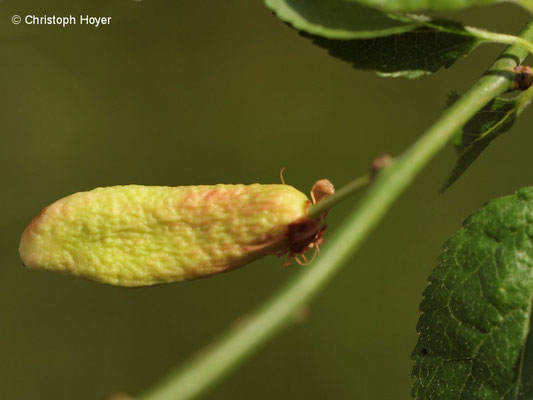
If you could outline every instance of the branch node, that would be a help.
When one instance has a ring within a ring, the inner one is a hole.
[[[531,67],[521,65],[514,68],[515,76],[515,81],[514,90],[527,90],[533,83],[533,75]]]
[[[371,162],[370,171],[370,176],[373,180],[378,173],[378,172],[392,164],[392,158],[388,153],[387,155],[386,153],[381,155],[376,158]]]

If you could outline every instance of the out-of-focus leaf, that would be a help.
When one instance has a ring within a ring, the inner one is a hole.
[[[514,123],[516,118],[530,102],[530,91],[525,91],[521,95],[510,98],[500,97],[494,99],[473,117],[454,137],[453,143],[459,157],[455,167],[442,189],[443,192],[456,181],[468,168],[496,137],[508,131]],[[450,98],[450,102],[456,101],[457,94],[452,94]]]
[[[403,76],[410,78],[415,78],[425,74],[433,73],[442,68],[448,68],[458,59],[472,51],[480,43],[478,39],[466,33],[462,34],[437,30],[429,26],[424,26],[408,32],[383,37],[368,39],[342,40],[335,40],[304,34],[303,35],[312,39],[315,44],[325,49],[333,56],[350,63],[357,69],[368,70],[373,70],[384,76],[396,77]],[[454,31],[461,30],[460,26],[453,24]],[[450,25],[443,22],[442,25]]]
[[[424,16],[401,16],[389,14],[347,0],[266,0],[266,4],[281,19],[299,31],[304,36],[309,38],[317,45],[326,49],[331,55],[351,63],[356,69],[373,70],[385,76],[405,76],[411,78],[434,72],[444,67],[448,67],[458,59],[473,50],[481,41],[459,24],[448,21],[436,21]]]
[[[352,1],[338,0],[266,0],[265,4],[281,19],[300,31],[332,39],[347,39],[379,37],[412,30],[420,26],[422,23],[412,18],[394,16]]]
[[[486,400],[529,400],[533,398],[533,339],[528,340],[533,294],[533,187],[522,189],[516,194],[492,201],[465,221],[462,228],[445,243],[438,265],[431,274],[420,308],[421,314],[416,328],[420,336],[412,355],[415,361],[413,372],[414,382],[412,397],[417,400],[461,400],[465,399]]]
[[[448,10],[461,9],[473,6],[487,5],[504,2],[501,0],[347,0],[350,1],[354,1],[358,3],[384,10],[393,11],[405,11],[436,10]],[[516,3],[520,4],[527,8],[529,4],[527,0],[517,0]]]

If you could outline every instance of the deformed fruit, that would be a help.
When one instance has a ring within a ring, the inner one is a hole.
[[[22,261],[27,267],[57,271],[109,284],[127,286],[141,286],[200,278],[231,270],[268,254],[296,257],[320,243],[324,228],[323,217],[312,219],[306,216],[310,202],[306,195],[291,186],[283,184],[221,185],[166,187],[132,185],[108,187],[73,194],[57,201],[46,208],[29,223],[22,236],[19,249]],[[317,197],[324,198],[324,179],[321,185],[315,185]]]

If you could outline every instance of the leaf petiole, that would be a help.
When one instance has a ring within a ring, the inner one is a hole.
[[[533,43],[530,41],[523,38],[508,34],[499,33],[493,32],[478,28],[469,26],[465,26],[464,30],[469,33],[473,36],[484,41],[489,42],[505,44],[512,45],[518,45],[523,47],[528,50],[529,54],[533,54]]]

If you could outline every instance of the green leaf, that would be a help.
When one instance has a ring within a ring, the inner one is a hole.
[[[461,9],[473,6],[494,4],[504,2],[501,0],[351,0],[358,3],[388,11],[409,11],[432,10],[448,10]],[[529,0],[515,1],[526,8],[528,8],[530,4]]]
[[[458,132],[454,138],[453,143],[459,157],[455,167],[442,189],[443,192],[456,181],[488,146],[495,138],[509,130],[515,122],[516,118],[530,102],[531,92],[529,90],[517,96],[511,98],[499,97],[495,99],[488,104],[480,111]],[[455,101],[459,95],[453,93],[449,102]]]
[[[415,364],[413,371],[414,383],[412,395],[415,400],[459,400],[532,399],[533,367],[533,338],[528,339],[533,295],[533,187],[522,189],[514,195],[501,198],[490,202],[464,222],[463,227],[446,242],[437,266],[431,274],[420,308],[421,313],[417,326],[419,340],[412,354]]]
[[[351,1],[337,0],[266,0],[265,4],[281,19],[297,29],[313,35],[318,35],[332,39],[349,39],[379,37],[412,30],[420,26],[421,22],[412,18],[393,16]]]
[[[425,74],[433,73],[442,68],[449,68],[456,60],[472,51],[481,41],[465,32],[461,34],[438,30],[429,26],[424,26],[412,31],[378,38],[349,40],[333,40],[306,34],[302,35],[312,39],[315,44],[327,50],[333,56],[351,63],[356,69],[373,70],[382,75],[393,77],[404,76],[410,78],[415,78]],[[452,26],[450,22],[440,22],[440,26]],[[453,24],[454,31],[460,30],[460,26]]]
[[[441,20],[433,20],[424,16],[396,16],[365,7],[353,2],[342,0],[266,0],[266,5],[275,12],[278,17],[300,31],[302,35],[309,38],[317,45],[326,49],[331,55],[351,63],[356,69],[373,70],[385,76],[405,76],[411,78],[434,72],[443,67],[448,67],[461,57],[473,50],[481,41],[459,24]]]

